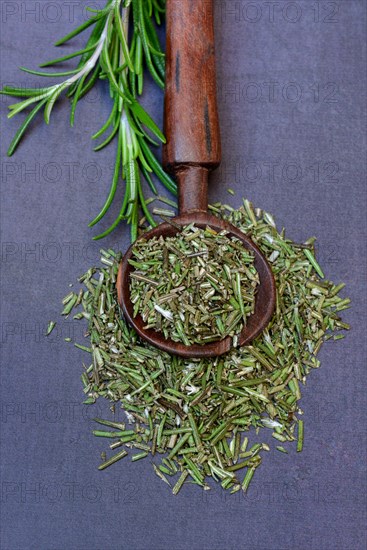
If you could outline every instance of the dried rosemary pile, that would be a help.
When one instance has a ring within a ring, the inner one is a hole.
[[[324,340],[344,338],[338,331],[350,328],[340,318],[340,312],[349,307],[350,300],[339,297],[343,284],[336,286],[325,278],[314,256],[313,239],[297,245],[277,231],[272,217],[244,200],[243,206],[236,210],[217,204],[211,207],[212,212],[250,234],[271,263],[277,284],[277,306],[272,320],[266,331],[250,345],[237,349],[218,359],[188,360],[168,355],[140,341],[136,334],[123,320],[116,299],[115,284],[120,256],[111,250],[102,251],[102,267],[90,269],[80,280],[84,287],[79,294],[70,293],[64,302],[64,314],[69,315],[73,308],[80,305],[81,311],[75,315],[76,319],[87,318],[89,346],[74,344],[89,354],[88,366],[82,377],[87,404],[92,403],[100,396],[120,404],[126,414],[128,425],[97,419],[106,429],[96,430],[94,435],[112,439],[111,449],[120,449],[101,464],[100,470],[129,455],[133,462],[148,456],[154,459],[154,470],[161,479],[173,487],[175,495],[187,480],[209,489],[208,478],[212,478],[231,491],[247,490],[255,471],[261,463],[261,452],[269,450],[269,445],[260,442],[250,445],[247,435],[252,427],[260,434],[260,428],[271,429],[278,451],[287,452],[286,443],[296,441],[298,451],[302,450],[304,429],[299,406],[301,387],[310,371],[321,366],[316,356]]]
[[[134,316],[141,315],[147,328],[162,332],[165,337],[189,346],[194,343],[204,344],[222,339],[228,336],[234,337],[234,344],[248,317],[254,310],[256,289],[259,282],[258,274],[254,266],[254,256],[237,239],[227,237],[225,231],[218,233],[209,227],[204,230],[190,224],[173,237],[137,241],[133,250],[133,259],[128,261],[136,269],[131,274],[131,299],[134,305]]]

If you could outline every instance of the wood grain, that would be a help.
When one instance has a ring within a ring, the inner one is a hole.
[[[164,130],[168,140],[163,149],[163,164],[166,170],[173,174],[179,181],[179,203],[181,212],[195,209],[207,210],[207,192],[208,172],[219,166],[221,159],[221,148],[219,122],[217,109],[213,6],[212,0],[167,0],[166,84]]]

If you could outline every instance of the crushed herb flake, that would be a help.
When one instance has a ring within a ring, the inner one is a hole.
[[[163,333],[165,338],[188,345],[196,343],[202,344],[238,335],[246,323],[247,317],[254,312],[256,292],[260,280],[254,265],[254,255],[243,246],[238,239],[228,237],[225,231],[217,233],[211,228],[201,229],[192,224],[183,228],[176,236],[167,238],[139,239],[134,246],[132,259],[128,261],[135,269],[130,276],[131,301],[134,305],[134,316],[140,315],[147,328]]]

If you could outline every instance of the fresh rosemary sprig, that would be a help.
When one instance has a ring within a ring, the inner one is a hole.
[[[94,148],[99,152],[113,141],[117,144],[115,167],[110,191],[101,211],[89,225],[93,226],[103,218],[112,204],[121,174],[126,183],[124,196],[119,214],[112,225],[93,239],[99,239],[109,234],[124,219],[131,225],[131,239],[136,240],[140,208],[151,226],[156,225],[143,194],[141,176],[144,177],[156,195],[157,191],[151,176],[153,172],[170,192],[176,194],[176,184],[164,171],[150,148],[151,144],[156,146],[165,141],[164,136],[149,114],[143,109],[138,100],[143,91],[143,70],[145,65],[159,87],[164,88],[165,65],[164,58],[153,19],[159,24],[165,12],[165,0],[108,0],[103,10],[89,9],[93,16],[57,42],[55,46],[61,46],[90,27],[92,31],[83,49],[41,64],[42,68],[56,65],[80,56],[76,69],[59,72],[44,72],[21,68],[25,72],[42,77],[68,77],[63,82],[42,88],[19,88],[7,85],[0,93],[25,99],[9,106],[11,118],[27,108],[32,108],[15,135],[8,150],[9,157],[14,153],[31,122],[40,110],[44,107],[44,119],[47,124],[56,101],[64,91],[71,102],[70,124],[74,125],[77,104],[93,87],[98,79],[107,80],[113,104],[110,115],[104,125],[93,135],[93,139],[103,138],[101,143]],[[133,24],[130,38],[129,33],[130,18]]]

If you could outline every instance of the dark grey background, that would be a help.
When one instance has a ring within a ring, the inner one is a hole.
[[[80,337],[83,329],[76,322],[59,320],[60,301],[78,275],[98,260],[100,244],[91,242],[92,232],[86,226],[104,202],[112,173],[114,147],[95,155],[89,138],[109,112],[109,100],[101,85],[77,110],[75,129],[69,129],[67,102],[55,108],[49,129],[39,119],[13,159],[6,158],[6,148],[22,117],[6,122],[7,99],[1,98],[2,122],[2,344],[1,387],[2,495],[1,548],[5,550],[36,549],[212,550],[223,549],[280,550],[361,550],[365,548],[365,315],[366,221],[365,102],[366,91],[365,50],[366,4],[360,0],[274,2],[216,1],[216,19],[219,103],[222,130],[223,166],[212,178],[211,199],[238,205],[243,195],[270,212],[296,241],[318,235],[318,257],[329,278],[347,283],[345,294],[353,299],[353,308],[343,316],[354,326],[344,342],[326,344],[321,354],[322,368],[311,375],[301,404],[305,412],[305,446],[303,454],[268,453],[246,497],[238,494],[230,499],[217,488],[205,494],[188,485],[176,499],[145,462],[123,462],[102,473],[98,472],[99,454],[107,445],[91,436],[93,415],[110,416],[107,402],[90,409],[83,407],[80,377],[83,354],[62,339],[68,336]],[[84,1],[1,1],[2,82],[25,85],[40,81],[17,70],[18,65],[35,68],[39,62],[58,55],[49,44],[85,19]],[[162,119],[162,94],[147,84],[145,102],[159,123]],[[122,227],[102,244],[125,249],[129,239],[127,227]],[[43,335],[48,319],[60,321],[53,338],[46,340]],[[118,200],[104,227],[117,216]],[[238,192],[234,198],[225,193],[228,185]]]

